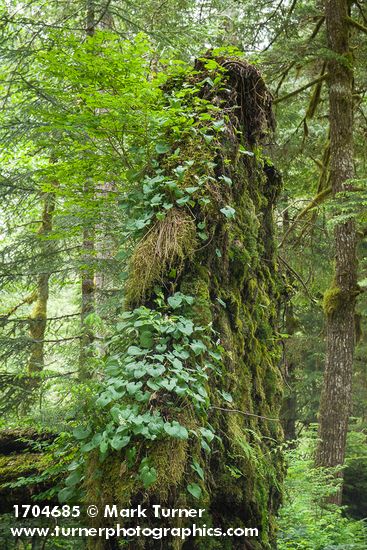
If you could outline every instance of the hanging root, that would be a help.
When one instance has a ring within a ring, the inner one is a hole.
[[[245,132],[250,143],[258,142],[262,142],[267,135],[269,130],[274,130],[275,122],[271,108],[272,98],[258,69],[254,66],[242,60],[226,60],[222,64],[229,74],[232,81],[232,86],[236,91],[237,97],[236,99],[239,106],[239,121]]]
[[[269,141],[269,135],[275,128],[275,121],[272,109],[272,95],[268,90],[258,68],[242,59],[235,57],[214,57],[218,64],[222,66],[226,71],[228,85],[226,91],[230,94],[224,98],[226,105],[226,110],[233,108],[236,120],[235,126],[243,132],[250,144],[258,143],[260,144]],[[205,56],[197,60],[194,68],[199,71],[205,71],[205,59],[214,59],[211,50]],[[208,88],[209,97],[211,92]]]
[[[164,275],[175,269],[177,275],[182,269],[185,259],[192,257],[196,247],[196,231],[194,219],[184,210],[174,208],[169,211],[164,219],[157,222],[138,244],[131,258],[129,268],[129,276],[126,287],[126,295],[127,303],[132,304],[138,303],[143,299],[156,283],[162,283]]]

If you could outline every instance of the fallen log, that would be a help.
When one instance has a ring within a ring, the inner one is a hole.
[[[35,444],[40,443],[52,442],[55,438],[55,434],[44,431],[40,432],[32,428],[17,428],[13,429],[5,429],[0,432],[0,455],[8,455],[15,452],[19,452],[29,450],[34,450]]]
[[[50,443],[55,439],[56,435],[49,432],[39,432],[31,428],[7,429],[0,431],[0,514],[10,512],[15,504],[29,504],[33,502],[33,497],[51,488],[51,480],[40,481],[37,479],[45,470],[50,464],[50,455],[45,452],[45,444]]]

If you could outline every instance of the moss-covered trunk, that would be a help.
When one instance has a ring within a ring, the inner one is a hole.
[[[32,342],[28,364],[28,373],[33,376],[43,370],[44,366],[44,342],[47,325],[47,311],[49,292],[49,285],[50,273],[46,271],[39,274],[37,278],[37,284],[34,296],[34,306],[29,319],[29,333]],[[41,225],[38,233],[43,254],[47,255],[53,248],[53,241],[49,240],[52,229],[52,224],[55,207],[55,193],[45,193]],[[37,379],[33,379],[33,383],[38,384]]]
[[[87,214],[83,222],[82,240],[83,258],[83,263],[81,271],[81,332],[79,358],[79,379],[84,380],[89,379],[89,362],[92,354],[91,347],[94,340],[94,335],[90,326],[86,321],[88,317],[95,311],[95,295],[96,291],[95,276],[95,267],[94,265],[96,252],[95,231],[95,222],[91,209]],[[87,0],[86,5],[86,35],[90,37],[94,36],[95,30],[95,14],[96,2],[93,0]],[[95,198],[95,187],[91,178],[87,178],[83,186],[83,193],[86,203],[93,205]]]
[[[357,262],[357,232],[354,218],[335,224],[334,235],[335,267],[334,280],[324,296],[324,303],[326,334],[326,352],[324,377],[319,410],[319,440],[316,456],[316,464],[328,468],[338,467],[344,465],[349,418],[351,413],[353,364],[355,344],[355,312],[356,300],[360,290],[357,284],[358,267]],[[354,82],[353,67],[349,60],[352,56],[349,44],[349,35],[350,31],[347,20],[351,4],[346,0],[327,0],[325,4],[325,17],[329,50],[333,53],[328,63],[330,139],[330,181],[333,195],[337,198],[339,193],[349,190],[355,174],[355,167],[353,145],[353,88]],[[330,502],[341,505],[342,499],[342,485],[339,490],[329,498]],[[335,475],[341,479],[344,471],[338,470]]]
[[[196,338],[200,338],[200,331],[209,331],[212,345],[222,354],[214,369],[207,369],[202,410],[192,405],[182,385],[182,397],[171,397],[176,390],[158,381],[155,393],[151,394],[145,410],[155,411],[167,421],[176,420],[189,431],[189,438],[162,436],[138,441],[137,457],[147,457],[158,479],[146,488],[133,472],[138,468],[124,450],[110,455],[101,465],[100,484],[93,475],[95,464],[91,461],[87,484],[88,502],[116,503],[124,508],[140,504],[145,508],[155,504],[170,508],[206,508],[203,520],[147,520],[148,525],[210,525],[224,529],[231,527],[251,527],[259,529],[259,537],[190,537],[185,541],[167,538],[162,541],[141,537],[131,541],[129,548],[172,548],[275,549],[275,516],[280,502],[283,467],[278,447],[282,434],[278,418],[282,392],[282,383],[279,367],[280,357],[276,331],[280,284],[274,244],[273,209],[280,187],[279,175],[262,151],[262,144],[270,142],[272,126],[271,98],[257,69],[238,58],[212,57],[196,62],[195,72],[188,77],[188,84],[199,83],[197,95],[216,107],[212,132],[202,138],[183,134],[174,144],[185,172],[180,185],[191,194],[192,202],[178,202],[156,221],[139,242],[131,259],[126,302],[129,310],[142,305],[154,312],[159,295],[175,309],[182,296],[195,298],[182,308],[184,318],[191,318],[197,330]],[[199,432],[206,434],[204,421],[216,437],[207,437],[211,450],[194,435]],[[172,167],[172,157],[162,154],[159,165],[167,173]],[[195,370],[195,360],[180,353],[185,371]],[[206,178],[203,188],[193,187],[206,169]],[[189,344],[199,357],[197,339]],[[222,74],[220,86],[213,84],[216,74]],[[168,95],[170,86],[186,86],[183,81],[167,85]]]

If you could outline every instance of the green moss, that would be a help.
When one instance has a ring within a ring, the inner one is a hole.
[[[34,474],[43,472],[47,465],[49,467],[50,460],[44,455],[37,453],[25,453],[23,454],[14,454],[7,456],[0,456],[0,475],[1,483],[0,488],[4,488],[6,483],[14,481],[19,477],[28,476]]]
[[[169,439],[157,442],[152,455],[152,465],[157,469],[158,479],[156,485],[152,487],[152,491],[158,498],[160,502],[166,501],[171,491],[181,483],[184,477],[186,466],[188,449],[188,445],[187,441],[180,441]]]
[[[343,303],[345,303],[345,297],[342,290],[336,286],[332,286],[324,293],[323,302],[323,308],[326,315],[330,316],[339,311],[343,308]]]
[[[195,319],[197,324],[205,326],[209,325],[212,321],[211,301],[209,287],[209,279],[210,279],[208,271],[204,266],[197,266],[195,272],[190,272],[183,277],[180,287],[182,293],[196,297],[193,305],[187,308],[185,314]]]
[[[192,217],[184,211],[173,207],[163,220],[159,221],[151,228],[137,245],[130,261],[128,278],[125,290],[125,297],[126,307],[132,307],[140,302],[151,293],[155,284],[163,281],[167,273],[174,269],[179,274],[182,270],[186,259],[192,257],[197,245],[196,228]]]
[[[190,229],[182,240],[176,238],[165,250],[173,250],[172,254],[156,252],[162,227],[158,224],[138,246],[132,261],[128,287],[128,303],[153,303],[152,283],[158,283],[166,296],[173,290],[196,297],[193,306],[186,313],[204,328],[212,325],[224,350],[222,364],[216,369],[208,369],[208,382],[211,407],[208,412],[208,420],[220,438],[213,441],[213,451],[209,456],[201,450],[199,438],[192,436],[188,442],[167,439],[141,443],[138,450],[139,460],[147,455],[158,472],[158,480],[145,492],[133,469],[127,470],[122,453],[116,453],[101,465],[100,498],[124,503],[130,501],[146,503],[157,501],[172,508],[191,500],[185,488],[189,482],[201,483],[203,491],[202,501],[207,509],[206,523],[226,528],[236,526],[259,527],[261,540],[254,542],[255,548],[273,550],[275,538],[275,517],[281,498],[281,483],[284,472],[281,457],[274,447],[282,438],[280,423],[266,418],[277,418],[281,405],[282,381],[278,367],[280,351],[275,342],[280,280],[277,270],[272,215],[274,200],[279,190],[279,181],[261,159],[237,154],[240,143],[246,150],[253,145],[245,126],[239,131],[237,114],[226,118],[226,130],[220,137],[220,142],[209,147],[210,154],[201,162],[196,151],[202,152],[202,137],[198,135],[196,147],[191,135],[182,135],[179,143],[181,161],[197,159],[185,173],[183,187],[192,183],[195,176],[208,175],[205,193],[211,202],[203,206],[197,201],[189,215],[185,206],[176,211],[178,221],[194,214],[195,224],[206,222],[205,230],[210,237],[201,247],[196,240],[196,230]],[[189,411],[182,402],[175,412],[186,426],[195,431],[205,420],[195,411]],[[231,541],[191,540],[187,548],[236,548]],[[205,467],[205,481],[197,480],[191,467],[193,456]],[[235,208],[235,216],[227,220],[221,211],[227,204]],[[177,164],[170,158],[162,160],[165,172]],[[224,402],[218,390],[231,394],[233,402]],[[167,541],[166,550],[180,547],[182,543]],[[172,267],[178,270],[174,284],[169,274]],[[242,107],[230,104],[227,112],[234,113]],[[231,185],[224,184],[221,178],[224,174],[233,181]],[[205,75],[199,71],[194,77],[201,82]],[[256,126],[253,135],[261,136],[261,129]],[[245,72],[253,70],[258,83],[259,76],[255,70],[247,67]],[[162,403],[163,415],[167,411]],[[147,541],[145,548],[152,548]],[[225,106],[227,96],[222,98]]]
[[[45,490],[45,486],[40,485],[36,478],[42,474],[51,464],[51,456],[47,454],[35,453],[25,453],[21,454],[13,454],[5,456],[0,456],[0,495],[1,505],[3,509],[11,509],[14,503],[26,503],[30,502],[32,497],[38,493]],[[10,485],[17,483],[14,487]]]

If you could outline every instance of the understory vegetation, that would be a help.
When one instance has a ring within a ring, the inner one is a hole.
[[[332,471],[315,468],[313,459],[316,442],[315,431],[313,430],[302,436],[296,448],[286,450],[286,457],[288,465],[285,487],[284,505],[280,509],[278,546],[280,550],[289,549],[300,550],[345,549],[352,550],[363,549],[366,545],[366,529],[363,518],[351,518],[347,507],[343,509],[332,504],[325,506],[325,501],[336,491],[335,479]],[[360,467],[365,468],[366,462],[365,440],[360,438],[360,433],[351,432],[350,453],[347,465],[351,465],[357,460],[361,461]]]

